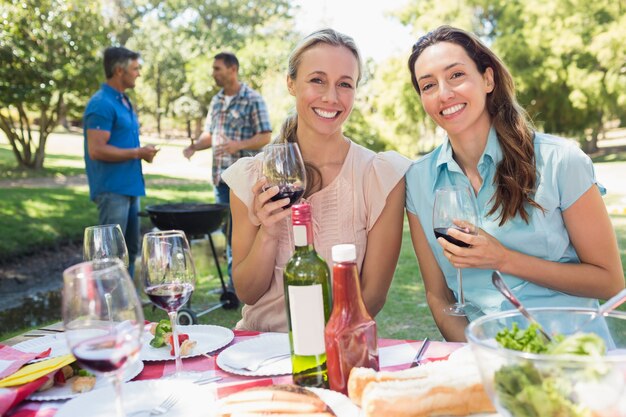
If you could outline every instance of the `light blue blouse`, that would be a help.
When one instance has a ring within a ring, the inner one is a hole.
[[[530,219],[528,225],[518,216],[508,221],[500,228],[498,214],[487,215],[493,204],[491,199],[495,192],[494,177],[497,164],[502,160],[503,154],[494,129],[489,132],[487,145],[478,165],[479,172],[484,181],[475,199],[482,219],[481,228],[496,238],[506,247],[538,258],[566,263],[580,263],[565,227],[562,213],[596,183],[603,195],[606,191],[596,180],[592,161],[574,144],[562,138],[536,132],[534,141],[537,173],[537,189],[534,199],[545,209],[545,213],[530,206]],[[451,145],[447,137],[445,142],[436,149],[413,163],[406,175],[406,209],[418,217],[438,263],[445,276],[448,286],[456,293],[456,270],[443,255],[443,250],[436,240],[433,232],[432,217],[435,189],[448,185],[470,185],[469,181],[453,158]],[[542,287],[512,275],[503,274],[505,280],[517,297],[528,307],[546,307],[569,306],[597,308],[597,300],[574,296]],[[503,298],[491,282],[492,270],[474,269],[463,269],[463,283],[466,299],[474,303],[482,309],[482,314],[512,309],[512,305]]]

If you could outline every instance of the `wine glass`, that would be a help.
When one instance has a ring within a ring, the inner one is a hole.
[[[121,260],[128,269],[129,263],[129,254],[121,228],[118,224],[108,224],[106,225],[99,225],[86,227],[84,232],[83,255],[84,260],[89,260],[109,258],[117,258]]]
[[[470,189],[464,186],[448,186],[436,190],[433,211],[433,223],[434,233],[436,238],[442,237],[452,244],[465,248],[471,245],[448,235],[448,229],[452,228],[473,235],[477,235],[479,222],[478,211],[474,202]],[[457,267],[457,302],[443,309],[447,314],[455,316],[468,316],[480,310],[476,305],[465,301],[462,279],[462,270]]]
[[[287,208],[299,201],[305,191],[306,173],[304,163],[297,143],[286,142],[267,145],[264,149],[263,168],[263,174],[267,179],[266,189],[275,186],[279,186],[279,192],[270,199],[274,201],[286,198],[290,199],[289,204],[283,208]]]
[[[167,312],[170,319],[171,324],[176,366],[174,377],[183,377],[194,372],[182,373],[182,362],[180,356],[180,350],[176,325],[177,317],[177,312],[188,300],[191,296],[195,286],[196,272],[189,245],[184,232],[175,230],[146,233],[143,239],[141,265],[141,275],[145,292],[153,304]]]
[[[63,274],[64,281],[62,311],[66,339],[71,352],[82,366],[95,373],[103,375],[111,379],[115,392],[115,404],[118,417],[125,416],[122,403],[121,390],[121,380],[124,369],[138,360],[142,344],[142,336],[144,329],[144,320],[143,311],[134,286],[123,263],[118,259],[103,259],[84,262],[66,269]]]

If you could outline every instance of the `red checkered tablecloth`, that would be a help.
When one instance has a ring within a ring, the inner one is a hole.
[[[221,370],[215,362],[220,350],[205,356],[203,355],[183,360],[185,370],[193,370],[207,372],[213,371],[218,376],[223,377],[217,384],[219,397],[251,387],[265,386],[292,382],[291,375],[268,377],[248,377],[230,374]],[[382,370],[399,370],[408,368],[415,354],[421,345],[420,341],[379,339],[379,353]],[[8,417],[53,417],[65,401],[38,402],[25,400],[6,415]],[[157,379],[174,372],[175,366],[174,361],[159,361],[157,362],[144,362],[144,369],[134,380],[140,380]],[[428,345],[428,349],[424,356],[426,360],[432,360],[445,359],[453,351],[462,346],[462,344],[439,342],[432,342]],[[235,337],[229,346],[252,338],[259,337],[260,333],[252,332],[235,331]]]

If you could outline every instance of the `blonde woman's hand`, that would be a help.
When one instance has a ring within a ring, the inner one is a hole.
[[[444,250],[444,255],[455,268],[472,268],[483,269],[504,270],[509,250],[494,237],[481,229],[478,229],[478,235],[472,235],[450,228],[448,231],[449,236],[462,241],[470,245],[470,247],[464,248],[453,244],[447,241],[443,238],[438,238],[437,240]]]
[[[282,221],[290,215],[291,211],[285,208],[289,203],[290,199],[286,198],[275,201],[270,200],[279,192],[279,186],[274,186],[263,190],[267,185],[267,179],[263,177],[253,186],[252,190],[255,196],[253,204],[253,213],[259,220],[261,224],[261,230],[270,237],[275,238],[279,237],[281,230],[279,226]]]

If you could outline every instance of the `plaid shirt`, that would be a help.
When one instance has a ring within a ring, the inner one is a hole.
[[[240,141],[247,140],[259,133],[272,131],[266,106],[262,96],[242,82],[239,92],[232,99],[226,108],[225,103],[225,96],[222,88],[211,100],[205,126],[205,131],[209,131],[212,136],[212,143],[214,147],[221,144],[223,140],[235,140]],[[231,155],[226,152],[218,155],[214,152],[212,173],[213,183],[217,185],[221,180],[221,173],[241,157],[252,156],[259,152],[259,150],[243,150]]]

